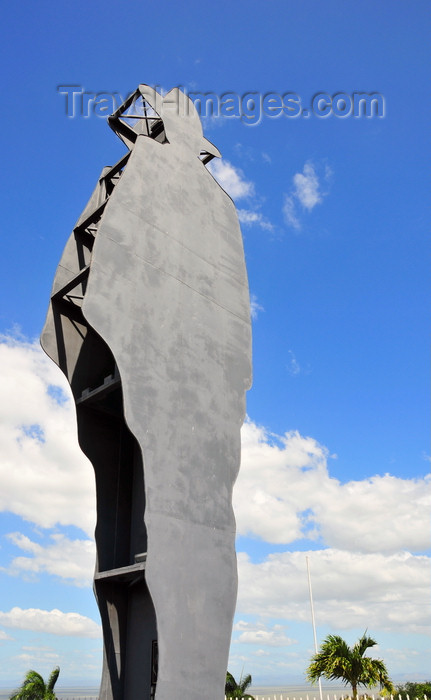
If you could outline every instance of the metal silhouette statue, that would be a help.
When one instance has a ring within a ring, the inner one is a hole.
[[[249,295],[241,234],[234,204],[204,165],[219,152],[203,137],[200,119],[191,101],[176,88],[164,97],[142,84],[108,120],[129,151],[115,166],[105,168],[67,243],[54,280],[51,301],[41,341],[44,349],[68,377],[76,404],[79,444],[94,466],[97,498],[97,559],[94,582],[104,633],[104,660],[100,700],[157,699],[219,700],[223,696],[237,588],[237,577],[232,489],[240,465],[240,430],[245,414],[245,392],[251,384],[251,341]]]

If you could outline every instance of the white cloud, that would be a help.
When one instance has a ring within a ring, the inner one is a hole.
[[[230,162],[219,159],[214,159],[208,164],[208,168],[221,187],[235,200],[253,196],[255,191],[254,184],[246,180],[242,170],[233,166]]]
[[[293,194],[305,209],[311,210],[318,204],[323,201],[322,195],[319,189],[319,181],[314,167],[312,163],[308,162],[304,164],[303,173],[296,173],[293,178],[294,188]]]
[[[293,184],[289,192],[284,195],[283,209],[283,213],[286,223],[297,231],[301,230],[301,223],[297,209],[298,204],[304,209],[309,212],[313,210],[317,205],[322,203],[324,198],[328,192],[322,189],[322,181],[328,185],[333,173],[329,165],[325,165],[322,177],[319,179],[316,166],[311,161],[307,161],[304,165],[302,173],[298,172],[293,177]]]
[[[212,114],[205,115],[205,114],[200,117],[204,133],[217,128],[223,127],[227,124],[227,120],[222,115],[216,114]]]
[[[327,549],[311,552],[314,596],[319,605],[319,621],[341,626],[366,626],[372,618],[374,627],[423,630],[425,608],[419,603],[427,597],[429,559],[400,550],[423,552],[428,546],[429,479],[402,479],[386,474],[344,483],[330,476],[328,449],[313,439],[292,431],[280,437],[248,420],[242,429],[242,465],[234,492],[234,504],[239,534],[253,536],[278,545],[321,538]],[[15,341],[0,344],[0,385],[5,394],[0,406],[0,442],[3,458],[0,468],[0,502],[3,509],[17,514],[45,529],[59,523],[81,526],[91,534],[94,526],[94,485],[91,467],[78,448],[71,400],[55,400],[51,386],[65,386],[61,375],[35,344]],[[278,552],[256,565],[243,553],[239,555],[240,590],[239,607],[241,614],[263,615],[308,621],[307,592],[305,582],[305,557],[303,552]],[[78,585],[89,583],[94,566],[94,544],[88,540],[71,540],[57,531],[46,544],[18,533],[10,535],[12,542],[24,552],[12,561],[9,572],[26,576],[44,572],[64,578]],[[73,630],[87,619],[68,613],[40,611],[15,610],[0,614],[0,626],[39,625],[49,628],[53,621],[62,621],[62,629]],[[263,637],[244,628],[244,641]],[[277,630],[271,629],[267,639],[277,638]]]
[[[309,489],[314,485],[314,493],[326,475],[326,464],[327,450],[311,438],[304,438],[295,432],[287,433],[283,438],[278,438],[252,422],[247,420],[242,429],[242,454],[241,467],[234,491],[233,500],[238,533],[244,535],[256,535],[268,542],[280,544],[292,542],[304,536],[303,529],[304,525],[302,511],[310,507]]]
[[[299,231],[301,228],[301,224],[295,210],[295,203],[292,195],[284,195],[283,213],[286,223],[296,230]]]
[[[429,479],[402,479],[385,474],[343,484],[328,473],[328,450],[312,438],[292,431],[279,438],[248,420],[242,430],[242,465],[234,492],[234,503],[239,533],[253,535],[275,544],[288,544],[298,539],[322,537],[326,546],[354,551],[372,552],[401,550],[424,551],[428,548]],[[64,392],[67,388],[65,380],[36,344],[9,340],[0,344],[0,386],[5,395],[0,403],[0,444],[2,455],[0,466],[0,506],[46,529],[59,524],[80,526],[89,534],[93,534],[95,515],[94,471],[77,444],[74,409],[69,398],[60,404],[49,394],[49,387],[61,385]],[[94,545],[84,540],[72,542],[57,534],[47,548],[18,537],[14,542],[30,551],[31,557],[18,557],[13,564],[14,571],[44,571],[84,581]],[[68,553],[70,564],[62,570],[57,558],[62,549]]]
[[[240,222],[246,226],[259,225],[263,229],[269,231],[273,231],[274,227],[272,223],[268,220],[259,212],[243,209],[237,209],[238,218]]]
[[[264,311],[264,307],[258,303],[256,295],[252,294],[251,293],[250,300],[250,309],[251,317],[253,320],[257,319],[259,312]]]
[[[22,650],[27,652],[28,651],[33,652],[37,651],[38,652],[52,653],[52,648],[48,646],[34,646],[22,645]]]
[[[60,683],[79,685],[86,679],[89,684],[95,685],[99,682],[101,669],[100,662],[102,656],[101,641],[94,641],[90,638],[77,637],[73,640],[69,638],[61,638],[57,636],[52,640],[55,644],[55,648],[41,645],[33,646],[21,646],[22,652],[12,657],[14,679],[22,677],[29,668],[36,668],[44,677],[48,677],[54,666],[61,666]],[[3,685],[7,677],[5,673],[11,674],[11,669],[4,670],[0,671]]]
[[[7,536],[14,544],[24,551],[29,552],[30,556],[15,557],[6,571],[13,575],[37,574],[45,572],[65,579],[78,586],[91,586],[96,556],[95,545],[92,540],[70,540],[62,534],[52,534],[50,537],[53,543],[45,547],[38,543],[34,542],[27,537],[19,533],[11,533]]]
[[[13,639],[11,636],[7,634],[4,630],[0,630],[0,641],[8,641]]]
[[[93,638],[97,638],[101,637],[101,627],[89,618],[73,612],[65,613],[56,609],[50,611],[32,608],[28,609],[22,609],[18,607],[14,607],[8,612],[4,612],[0,611],[0,624],[11,628],[20,629],[63,636],[73,636]]]
[[[424,551],[429,547],[428,521],[430,509],[430,478],[414,479],[402,479],[385,474],[343,484],[328,473],[328,450],[311,437],[304,437],[294,430],[279,437],[249,421],[244,424],[242,432],[242,465],[234,490],[234,504],[239,534],[258,536],[267,542],[287,544],[301,538],[316,539],[317,535],[323,538],[325,545],[355,552],[393,552],[401,550]]]
[[[305,554],[310,556],[313,586],[313,597],[318,625],[329,625],[332,629],[367,628],[372,620],[372,628],[403,633],[426,633],[428,626],[426,610],[429,591],[429,559],[424,556],[417,556],[404,552],[389,555],[355,553],[332,549],[318,551],[273,553],[260,563],[252,563],[247,554],[238,553],[239,586],[237,614],[281,619],[308,623],[310,617]]]
[[[30,654],[24,653],[17,656],[16,658],[24,661],[28,661],[33,658],[42,657],[44,661],[48,661],[53,662],[61,658],[60,655],[54,652],[45,652],[42,654],[37,654],[37,656]]]
[[[253,623],[247,622],[240,620],[234,625],[233,632],[240,632],[239,636],[234,639],[235,643],[241,643],[281,647],[296,644],[296,640],[290,638],[286,636],[284,627],[279,624],[269,626],[261,622]]]
[[[57,523],[64,525],[76,525],[92,536],[95,524],[95,490],[93,468],[79,448],[77,440],[75,411],[66,379],[50,359],[46,357],[38,344],[3,336],[0,340],[0,445],[2,457],[0,464],[0,510],[12,512],[44,528],[54,527]]]
[[[237,210],[239,221],[245,226],[258,226],[264,230],[272,232],[274,228],[273,224],[258,210],[259,206],[256,202],[255,189],[254,183],[246,179],[242,170],[234,166],[228,161],[218,159],[214,159],[207,166],[213,176],[221,186],[234,201],[254,199],[252,208],[242,208]]]
[[[289,359],[287,367],[289,372],[292,376],[296,376],[301,373],[301,368],[297,360],[295,355],[292,350],[287,351],[289,355]]]
[[[427,523],[430,512],[430,478],[416,479],[402,479],[386,474],[373,476],[371,478],[342,484],[332,479],[327,482],[328,487],[325,495],[330,501],[330,508],[325,502],[322,494],[315,508],[316,518],[319,522],[322,535],[331,546],[347,548],[353,550],[356,541],[356,550],[373,552],[405,549],[413,551],[423,551],[429,548],[430,540]]]

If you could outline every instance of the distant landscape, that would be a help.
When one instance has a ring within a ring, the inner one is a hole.
[[[300,700],[300,698],[312,700],[319,698],[319,688],[307,685],[286,685],[280,686],[251,686],[250,693],[258,700]],[[58,700],[98,700],[98,687],[89,686],[66,687],[57,689],[57,694]],[[322,685],[323,700],[332,700],[346,695],[346,689],[343,685],[326,683]],[[0,700],[8,700],[14,688],[0,688]],[[370,694],[378,695],[378,689],[370,690]]]

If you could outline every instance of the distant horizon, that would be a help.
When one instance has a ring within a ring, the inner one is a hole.
[[[270,697],[274,694],[279,694],[278,700],[291,700],[320,700],[319,686],[312,686],[305,684],[252,684],[246,691],[262,700],[266,700],[264,696],[268,696],[268,700],[274,700]],[[62,685],[58,683],[55,688],[60,700],[96,700],[101,685],[86,684],[76,685]],[[335,682],[331,683],[327,681],[321,685],[323,700],[334,700],[334,694],[338,699],[349,695],[349,687]],[[10,693],[17,689],[18,685],[0,686],[0,700],[8,700]],[[359,694],[364,696],[366,689],[371,697],[380,697],[378,688],[372,689],[359,686]],[[424,682],[429,679],[409,679],[397,680],[394,676],[393,681],[395,685],[401,685],[409,681],[418,682]]]
[[[265,690],[265,692],[272,689],[285,689],[291,692],[297,691],[306,692],[310,695],[312,690],[318,696],[319,692],[319,688],[306,683],[295,682],[291,683],[270,682],[266,683],[251,683],[250,690]],[[88,690],[90,695],[95,691],[97,692],[100,687],[100,683],[82,683],[78,684],[68,683],[63,684],[58,681],[55,687],[57,692],[67,692],[77,690]],[[349,685],[346,686],[336,681],[332,682],[326,680],[322,682],[322,691],[340,692],[349,688]],[[402,685],[408,682],[416,682],[420,683],[428,681],[431,676],[431,674],[422,678],[406,678],[400,675],[391,677],[392,682],[396,685]],[[0,691],[11,691],[20,685],[19,681],[16,685],[12,684],[0,684]]]

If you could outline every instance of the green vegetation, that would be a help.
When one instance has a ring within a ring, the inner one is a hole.
[[[242,674],[238,684],[235,679],[231,673],[227,672],[226,677],[225,694],[228,699],[239,698],[243,698],[249,700],[254,700],[253,696],[245,692],[252,682],[252,676],[249,674],[243,677]]]
[[[19,690],[10,696],[10,700],[57,700],[56,696],[53,690],[61,670],[57,667],[51,672],[47,685],[40,674],[33,670],[28,671],[22,684]]]
[[[313,656],[307,671],[307,680],[313,684],[322,676],[328,680],[340,680],[347,685],[351,685],[353,700],[357,700],[358,694],[358,685],[372,687],[378,684],[387,692],[394,692],[394,688],[388,676],[387,670],[383,661],[379,659],[374,659],[364,656],[367,649],[377,644],[375,640],[364,634],[353,647],[349,647],[341,637],[336,635],[328,635],[321,645],[320,651]]]
[[[397,685],[395,691],[396,697],[401,696],[401,700],[407,700],[407,696],[412,700],[418,698],[419,700],[423,700],[425,696],[430,700],[431,700],[431,681],[420,682],[407,682],[402,685]]]

